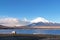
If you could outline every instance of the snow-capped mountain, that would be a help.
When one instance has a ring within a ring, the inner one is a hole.
[[[39,23],[37,22],[49,23],[49,21],[44,18],[40,17],[37,17],[37,18],[31,21],[31,23]]]
[[[44,18],[40,17],[38,17],[30,22],[32,23],[27,26],[60,26],[60,23],[56,23],[52,22],[49,21]]]

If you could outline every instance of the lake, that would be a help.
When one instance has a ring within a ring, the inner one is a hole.
[[[12,32],[12,31],[16,31],[17,34],[51,34],[56,35],[60,35],[60,29],[54,29],[56,30],[50,29],[0,29],[0,34],[8,34]]]

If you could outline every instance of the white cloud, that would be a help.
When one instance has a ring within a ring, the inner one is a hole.
[[[8,18],[0,18],[0,25],[9,26],[13,27],[14,26],[24,26],[28,24],[28,22],[22,21],[16,18],[12,18],[6,17]]]
[[[24,18],[23,21],[28,21],[27,18]]]

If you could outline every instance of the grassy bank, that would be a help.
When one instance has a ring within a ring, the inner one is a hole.
[[[0,34],[0,36],[32,36],[43,37],[55,37],[53,36],[57,37],[60,37],[60,35],[56,35],[44,34]]]

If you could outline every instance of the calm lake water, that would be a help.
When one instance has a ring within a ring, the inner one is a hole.
[[[0,29],[0,34],[8,34],[12,32],[12,31],[16,31],[17,34],[49,34],[60,35],[60,29],[56,30],[58,29],[55,30],[51,29],[53,30],[49,29],[50,30],[42,29]]]

